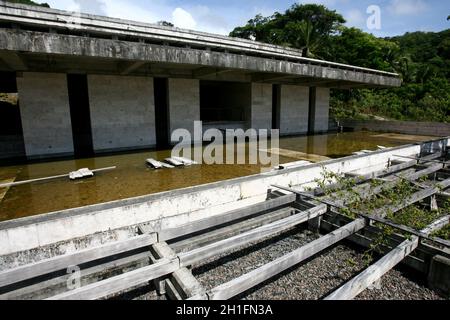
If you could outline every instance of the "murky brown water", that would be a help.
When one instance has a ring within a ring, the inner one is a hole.
[[[146,167],[145,160],[151,158],[162,160],[170,156],[170,151],[158,152],[143,152],[78,160],[71,160],[4,167],[0,167],[0,182],[10,179],[20,181],[63,174],[85,167],[92,169],[113,166],[117,166],[116,170],[98,173],[95,177],[75,182],[64,179],[22,185],[10,188],[2,198],[5,189],[0,190],[0,221],[99,203],[139,196],[154,193],[256,174],[262,171],[259,165],[202,165],[171,169],[153,170]],[[365,132],[334,134],[306,137],[296,137],[284,138],[280,140],[280,149],[293,151],[315,155],[337,158],[346,156],[363,149],[376,150],[378,145],[389,147],[401,145],[411,142],[424,141],[428,138],[401,135],[379,136],[375,133]],[[280,163],[296,161],[302,159],[280,156]],[[316,159],[313,155],[307,158]]]

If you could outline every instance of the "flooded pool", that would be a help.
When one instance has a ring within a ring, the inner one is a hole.
[[[165,151],[141,152],[84,159],[46,162],[34,164],[0,167],[0,183],[11,181],[20,181],[57,175],[65,174],[78,169],[87,167],[91,169],[117,166],[116,170],[99,173],[95,177],[73,182],[63,178],[46,182],[41,182],[0,189],[0,221],[7,220],[88,205],[150,194],[250,175],[261,172],[261,167],[257,165],[202,165],[171,169],[157,170],[148,169],[144,161],[148,158],[163,160],[170,156],[170,150]],[[280,164],[300,160],[308,160],[314,162],[329,158],[338,158],[346,156],[363,149],[376,150],[378,146],[392,147],[414,142],[429,140],[429,137],[425,137],[390,134],[386,135],[369,132],[346,133],[312,136],[281,138],[280,143]]]

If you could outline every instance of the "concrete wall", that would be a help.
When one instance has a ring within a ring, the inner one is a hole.
[[[194,121],[200,121],[200,89],[199,80],[193,79],[169,79],[169,110],[170,136],[174,130],[181,128],[186,129],[191,133],[192,139],[194,139]]]
[[[329,117],[330,95],[330,88],[324,88],[316,87],[316,96],[315,115],[314,132],[318,133],[323,132],[327,132],[329,128]]]
[[[27,157],[32,157],[73,154],[74,150],[73,143],[69,101],[66,74],[38,73],[30,73],[26,72],[17,78],[17,82],[26,153]]]
[[[400,133],[405,134],[422,135],[442,137],[450,136],[450,123],[426,122],[400,121],[388,121],[366,120],[343,120],[339,123],[344,127],[351,128],[357,131],[361,130],[365,130],[381,132]]]
[[[250,127],[254,129],[272,129],[272,84],[254,83],[252,85],[251,106]]]
[[[105,151],[125,149],[150,147],[156,145],[154,91],[152,78],[144,77],[89,75],[88,79],[89,95],[94,151]]]
[[[281,85],[280,118],[280,135],[303,134],[308,132],[309,96],[309,87],[296,86],[290,85]]]

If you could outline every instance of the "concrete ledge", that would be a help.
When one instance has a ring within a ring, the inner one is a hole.
[[[216,52],[180,47],[174,47],[150,44],[57,34],[7,29],[0,29],[0,57],[3,50],[55,55],[77,56],[135,61],[144,61],[156,63],[169,63],[241,70],[248,70],[258,72],[267,72],[296,75],[303,77],[326,79],[377,86],[388,87],[401,85],[401,79],[395,76],[369,73],[362,71],[343,69],[336,67],[316,65],[305,62],[295,62],[220,52]]]
[[[341,120],[341,125],[347,128],[351,128],[357,131],[366,130],[370,131],[383,132],[407,134],[435,136],[440,137],[446,137],[450,135],[450,123],[428,122],[399,121],[389,121],[367,120],[346,120]]]

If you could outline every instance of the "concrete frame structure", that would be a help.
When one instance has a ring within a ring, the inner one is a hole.
[[[156,146],[156,103],[152,86],[153,78],[167,78],[168,137],[177,128],[191,129],[193,120],[201,120],[199,82],[203,80],[248,83],[251,87],[250,104],[245,111],[247,127],[258,129],[272,129],[274,107],[273,86],[280,86],[279,109],[279,126],[282,134],[289,135],[328,131],[329,88],[386,87],[401,86],[401,80],[397,74],[306,58],[298,50],[228,37],[124,20],[9,3],[0,0],[0,71],[16,72],[27,156],[35,157],[74,153],[73,144],[70,140],[71,125],[68,104],[63,88],[65,74],[87,74],[93,145],[96,152]],[[59,77],[59,85],[45,86],[47,79]],[[58,131],[58,138],[54,145],[48,144],[45,137],[53,136]],[[39,130],[34,122],[37,117],[42,120],[40,126],[49,130]],[[57,107],[56,114],[48,118],[42,116]],[[238,127],[242,124],[230,123],[221,125],[230,128]],[[310,88],[315,88],[315,99],[310,99]],[[43,100],[38,103],[31,101],[36,96]],[[35,79],[30,82],[23,79],[30,79],[33,74]]]

